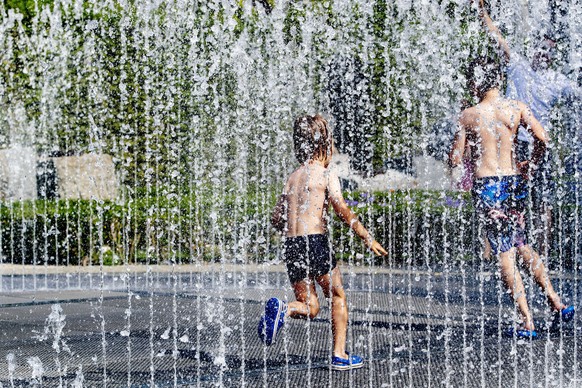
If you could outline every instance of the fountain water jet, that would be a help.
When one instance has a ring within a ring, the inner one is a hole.
[[[7,147],[24,146],[40,158],[57,151],[76,155],[111,154],[122,187],[117,199],[7,201],[0,204],[0,284],[3,328],[0,383],[7,385],[198,385],[242,386],[310,384],[388,386],[502,386],[521,383],[569,386],[579,381],[578,319],[556,336],[548,331],[544,340],[526,344],[500,336],[512,304],[502,289],[496,290],[495,263],[483,259],[478,247],[481,232],[471,214],[468,195],[455,191],[434,192],[416,177],[429,176],[431,164],[443,163],[429,152],[435,122],[455,116],[467,95],[463,66],[476,51],[494,50],[474,9],[466,2],[448,1],[433,2],[344,0],[324,2],[265,2],[107,1],[90,4],[77,0],[60,0],[23,10],[0,3],[0,131],[0,143]],[[348,346],[367,357],[368,367],[342,376],[327,368],[331,345],[328,303],[322,299],[322,319],[288,324],[278,344],[264,348],[256,337],[256,323],[267,295],[294,298],[280,259],[280,237],[269,228],[270,211],[288,173],[295,165],[290,126],[295,115],[316,112],[326,114],[335,126],[338,152],[351,157],[349,173],[363,177],[398,168],[415,183],[401,190],[373,192],[365,184],[347,195],[357,213],[391,252],[389,259],[375,259],[334,220],[330,228],[349,294],[351,317]],[[556,177],[564,191],[556,205],[555,242],[550,260],[559,280],[559,292],[579,301],[579,241],[578,156],[579,101],[564,102],[571,115],[555,110]],[[526,54],[538,32],[557,26],[561,35],[559,65],[572,80],[581,65],[579,0],[530,2],[490,2],[491,13],[515,49]],[[44,332],[53,305],[59,305],[68,322],[62,329],[71,357],[32,337],[35,331]],[[543,299],[531,285],[527,292],[541,318]],[[415,173],[412,161],[417,156],[429,160]]]

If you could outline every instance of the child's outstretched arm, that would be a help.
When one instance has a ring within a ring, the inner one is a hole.
[[[271,219],[271,222],[275,229],[281,232],[285,231],[285,227],[287,219],[287,214],[286,209],[287,201],[286,194],[281,194],[273,211]]]
[[[339,179],[335,173],[330,172],[329,181],[329,197],[335,212],[343,222],[345,222],[365,243],[368,248],[372,250],[375,254],[384,256],[388,254],[386,251],[372,236],[358,219],[356,215],[347,205],[342,194]]]

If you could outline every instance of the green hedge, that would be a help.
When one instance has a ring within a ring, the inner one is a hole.
[[[36,201],[5,203],[0,205],[0,242],[2,263],[64,265],[88,264],[161,263],[165,262],[186,263],[209,261],[259,263],[279,258],[281,236],[269,226],[270,214],[276,198],[272,191],[247,189],[246,193],[202,191],[178,195],[143,197],[122,204],[84,200]],[[446,263],[478,257],[481,241],[469,193],[414,190],[375,193],[346,192],[346,201],[376,238],[389,252],[389,257],[374,257],[348,228],[334,216],[330,224],[337,259],[357,265],[371,263],[382,265],[406,263],[421,266]],[[568,267],[577,262],[579,221],[582,209],[571,202],[563,201],[554,209],[552,263]]]
[[[392,191],[372,194],[364,193],[354,193],[347,198],[348,205],[352,207],[365,225],[389,252],[389,257],[373,259],[376,264],[385,264],[391,260],[395,262],[441,262],[450,258],[470,258],[478,248],[477,232],[469,193],[463,193],[416,190],[407,191]],[[364,249],[363,244],[335,218],[334,223],[334,241],[339,242],[335,253],[344,260],[368,261],[373,257]]]
[[[3,261],[13,263],[59,264],[104,263],[105,265],[142,262],[157,263],[168,261],[179,263],[202,261],[260,262],[273,259],[278,256],[280,236],[269,226],[270,213],[275,200],[274,196],[250,190],[244,198],[233,194],[218,196],[214,193],[198,193],[170,199],[161,196],[146,198],[122,204],[82,200],[40,201],[17,202],[0,205],[0,236]],[[369,194],[352,192],[346,199],[365,224],[397,260],[420,260],[427,254],[436,259],[463,252],[460,248],[473,236],[472,216],[467,195],[416,190]],[[360,241],[334,217],[331,227],[338,257],[347,261],[369,256]]]

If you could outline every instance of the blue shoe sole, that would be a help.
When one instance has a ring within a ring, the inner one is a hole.
[[[276,298],[272,298],[267,301],[265,307],[264,314],[261,318],[258,327],[258,334],[260,339],[268,346],[272,344],[278,333],[282,328],[284,324],[283,316],[285,304],[284,302]]]
[[[572,321],[574,317],[575,313],[575,309],[573,305],[572,305],[565,308],[559,312],[555,312],[553,320],[550,327],[550,331],[555,332],[559,331],[561,327],[560,323],[566,323]]]
[[[574,317],[575,313],[575,309],[573,305],[572,305],[563,309],[561,312],[562,321],[565,322],[570,322]]]
[[[332,370],[338,370],[342,371],[356,369],[363,367],[363,361],[362,363],[346,365],[340,365],[332,364],[331,367]]]
[[[536,331],[534,330],[518,329],[514,329],[513,327],[509,327],[505,333],[507,337],[522,339],[537,339],[538,335]]]

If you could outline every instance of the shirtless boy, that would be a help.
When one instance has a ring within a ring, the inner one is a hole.
[[[260,321],[258,329],[259,336],[267,345],[271,345],[278,333],[283,327],[286,317],[315,319],[320,309],[315,286],[316,282],[320,285],[326,298],[331,298],[331,315],[333,338],[333,354],[330,368],[337,370],[347,370],[361,367],[364,363],[361,357],[347,353],[346,348],[348,313],[346,295],[343,287],[341,274],[328,239],[327,223],[328,219],[328,209],[331,204],[336,213],[366,244],[376,255],[387,255],[386,251],[371,235],[348,207],[343,197],[338,176],[328,168],[332,155],[333,144],[331,132],[325,119],[319,115],[313,116],[302,116],[296,119],[293,133],[295,154],[300,165],[289,177],[273,213],[272,223],[285,234],[284,254],[288,275],[297,300],[287,303],[277,298],[272,298],[266,303],[265,312]]]
[[[498,259],[502,280],[512,295],[521,317],[521,324],[508,329],[507,334],[519,337],[536,338],[537,334],[528,304],[522,279],[516,264],[516,253],[524,269],[530,273],[545,294],[549,305],[563,321],[570,321],[574,314],[574,307],[564,305],[552,285],[543,261],[528,243],[525,231],[525,212],[528,193],[527,181],[542,159],[548,143],[548,135],[529,108],[522,102],[505,98],[500,94],[501,72],[496,64],[485,58],[481,58],[472,62],[470,66],[469,87],[479,100],[478,104],[462,111],[459,121],[459,130],[455,137],[449,157],[449,163],[453,168],[461,163],[466,144],[471,150],[475,172],[475,179],[472,191],[475,207],[479,220],[483,223],[492,252]],[[528,130],[535,142],[531,160],[517,162],[515,156],[516,137],[520,126]]]

